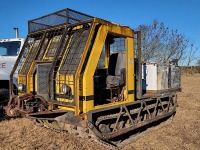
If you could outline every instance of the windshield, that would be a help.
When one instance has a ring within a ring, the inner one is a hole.
[[[11,41],[7,42],[8,41],[4,42],[0,42],[0,55],[3,56],[16,56],[18,53],[20,49],[20,46],[21,42],[19,41]]]

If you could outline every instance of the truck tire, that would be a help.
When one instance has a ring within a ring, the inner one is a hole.
[[[0,90],[0,102],[7,101],[9,101],[9,90],[4,88],[3,88],[1,89]]]

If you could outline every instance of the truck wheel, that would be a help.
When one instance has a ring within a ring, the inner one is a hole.
[[[0,102],[6,101],[4,102],[9,101],[9,90],[7,89],[2,88],[1,90],[0,88]]]

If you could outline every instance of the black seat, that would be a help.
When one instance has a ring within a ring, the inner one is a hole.
[[[108,68],[108,75],[106,79],[107,88],[113,87],[117,87],[123,85],[125,82],[125,54],[123,53],[113,53],[115,54],[111,54],[110,56]]]
[[[123,95],[123,91],[125,83],[125,63],[125,54],[123,53],[114,53],[116,54],[111,54],[109,60],[108,71],[108,75],[106,79],[106,90],[109,90],[109,99],[106,100],[111,102],[118,101],[122,100]]]

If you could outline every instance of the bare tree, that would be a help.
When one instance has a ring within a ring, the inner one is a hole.
[[[186,39],[184,35],[180,34],[179,34],[177,30],[171,30],[167,27],[165,26],[163,22],[160,23],[156,20],[154,20],[152,24],[153,25],[140,25],[137,30],[140,30],[142,34],[142,61],[145,62],[151,61],[160,62],[167,62],[172,59],[176,59],[180,60],[182,58],[189,41],[190,40]]]
[[[196,55],[196,54],[198,50],[198,48],[194,48],[194,46],[195,45],[191,44],[189,52],[188,52],[186,60],[187,60],[187,66],[191,66],[191,63],[197,60],[198,58]]]
[[[196,65],[199,66],[200,66],[200,59],[198,59]]]

